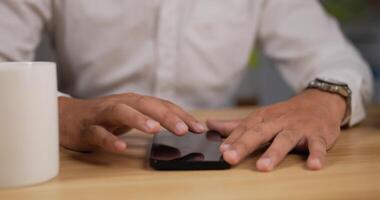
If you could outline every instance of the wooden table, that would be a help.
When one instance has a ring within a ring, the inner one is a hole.
[[[238,166],[230,170],[214,171],[155,171],[149,168],[147,160],[151,136],[143,134],[131,133],[125,136],[130,148],[124,155],[114,155],[102,153],[84,154],[61,150],[60,175],[51,181],[43,184],[30,187],[0,190],[0,200],[25,199],[47,199],[51,200],[60,199],[86,199],[90,200],[107,199],[195,199],[298,199],[361,199],[365,200],[380,199],[380,107],[372,107],[367,120],[359,126],[344,131],[335,147],[328,153],[327,166],[321,171],[311,171],[305,168],[305,156],[291,154],[275,171],[268,173],[255,172],[254,164],[257,158],[257,154],[250,157]],[[243,116],[252,111],[252,108],[196,112],[195,114],[199,119],[204,120],[209,117],[224,118],[235,118]]]

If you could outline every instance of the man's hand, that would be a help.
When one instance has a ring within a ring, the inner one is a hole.
[[[189,129],[194,132],[199,133],[203,132],[205,129],[202,124],[197,121],[179,107],[170,102],[156,98],[130,93],[125,94],[116,95],[88,100],[84,100],[59,97],[60,138],[61,145],[69,149],[80,151],[102,150],[110,152],[120,152],[126,150],[126,143],[116,136],[126,132],[134,128],[147,133],[157,133],[162,126],[174,133],[178,135],[184,135]]]
[[[234,165],[238,163],[245,157],[253,152],[261,145],[272,141],[271,145],[256,163],[256,168],[261,171],[271,171],[282,161],[291,150],[295,148],[309,151],[309,155],[307,161],[308,168],[315,170],[321,169],[325,159],[326,153],[335,143],[340,133],[340,128],[345,112],[346,104],[343,98],[337,95],[319,91],[314,89],[308,89],[299,95],[285,102],[263,108],[243,119],[230,121],[208,120],[207,124],[209,128],[220,132],[228,137],[221,146],[220,149],[223,154],[224,159],[229,163]]]

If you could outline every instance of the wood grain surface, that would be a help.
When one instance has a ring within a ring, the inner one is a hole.
[[[293,154],[289,155],[274,172],[262,173],[255,170],[254,164],[260,152],[256,152],[239,165],[229,170],[213,171],[156,171],[151,169],[147,161],[152,136],[136,132],[129,133],[123,136],[128,143],[129,150],[122,154],[93,153],[87,154],[79,153],[61,149],[60,162],[60,175],[49,182],[34,186],[21,188],[0,189],[0,200],[21,199],[51,200],[68,199],[95,200],[106,199],[119,200],[136,199],[241,199],[314,199],[318,200],[327,199],[356,199],[371,200],[380,199],[380,106],[372,106],[369,110],[369,118],[359,126],[343,131],[335,147],[328,153],[327,164],[322,171],[310,171],[305,166],[305,155]],[[202,120],[209,118],[231,119],[245,116],[255,108],[243,108],[241,109],[213,110],[194,112],[195,116]]]

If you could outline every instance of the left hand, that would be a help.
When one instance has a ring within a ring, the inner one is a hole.
[[[346,104],[344,99],[338,95],[320,91],[315,89],[307,89],[299,95],[285,102],[262,108],[243,119],[225,121],[217,120],[208,120],[207,124],[210,129],[215,130],[228,137],[220,147],[222,153],[225,160],[230,164],[235,165],[257,149],[261,145],[272,141],[271,145],[259,159],[256,164],[256,168],[261,171],[271,171],[281,162],[292,149],[309,150],[309,155],[307,161],[308,168],[315,170],[321,169],[325,161],[325,157],[328,150],[333,147],[340,133],[340,128],[346,109]]]

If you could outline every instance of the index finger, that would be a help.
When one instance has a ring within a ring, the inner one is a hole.
[[[192,124],[183,120],[179,115],[168,106],[159,100],[151,97],[145,96],[141,96],[132,101],[128,101],[130,106],[150,117],[154,119],[167,129],[174,133],[178,135],[183,135],[188,132],[189,128]]]
[[[201,133],[205,131],[205,127],[191,115],[177,105],[169,101],[163,100],[161,100],[171,110],[175,113],[188,125],[191,130],[192,131],[196,133]]]
[[[159,131],[160,129],[160,124],[154,120],[151,119],[133,108],[124,104],[117,104],[110,106],[98,117],[103,119],[101,120],[112,124],[116,123],[117,124],[129,127],[130,128],[135,128],[141,131],[148,133],[154,133]]]
[[[270,141],[276,134],[282,130],[283,126],[281,120],[272,120],[274,121],[269,121],[253,125],[255,126],[249,127],[249,126],[242,132],[238,129],[233,132],[229,137],[234,137],[235,133],[240,135],[233,141],[227,139],[224,144],[229,145],[229,149],[223,153],[223,157],[231,164],[236,164],[242,160],[246,156],[251,153],[255,150],[262,144]]]

